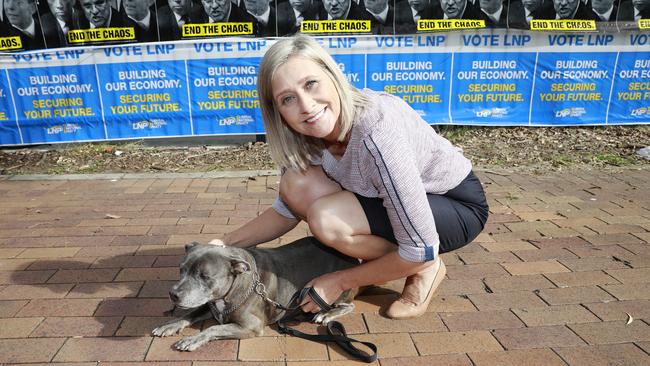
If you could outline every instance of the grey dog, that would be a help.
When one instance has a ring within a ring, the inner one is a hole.
[[[275,323],[283,314],[276,304],[287,305],[294,293],[302,289],[310,280],[324,274],[353,267],[358,264],[358,260],[343,255],[321,244],[315,238],[307,237],[277,248],[269,249],[244,249],[226,246],[204,245],[194,243],[186,245],[186,253],[181,264],[180,280],[170,289],[170,298],[176,307],[193,310],[180,318],[152,330],[153,335],[162,337],[176,334],[191,324],[214,317],[219,324],[210,327],[195,335],[184,337],[174,345],[178,350],[192,351],[213,339],[230,338],[241,339],[262,335],[265,325]],[[324,324],[353,310],[352,300],[357,289],[345,291],[336,302],[332,311],[318,313],[313,321]]]

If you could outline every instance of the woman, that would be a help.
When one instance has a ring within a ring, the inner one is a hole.
[[[251,246],[277,238],[295,227],[300,220],[306,220],[313,235],[323,243],[345,254],[363,260],[362,264],[352,269],[328,274],[314,279],[310,284],[326,302],[331,303],[346,289],[408,277],[401,297],[389,306],[385,314],[392,318],[406,318],[418,316],[424,313],[445,273],[445,267],[437,254],[458,248],[470,242],[480,233],[487,218],[488,210],[481,184],[471,171],[471,164],[459,150],[437,134],[412,108],[395,96],[366,90],[360,91],[351,86],[332,58],[317,42],[305,35],[279,41],[267,51],[260,65],[258,81],[258,92],[271,155],[282,169],[278,200],[259,216],[216,242],[243,247]],[[308,298],[302,305],[304,311],[317,312],[320,308]]]

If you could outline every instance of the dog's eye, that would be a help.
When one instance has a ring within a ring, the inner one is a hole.
[[[210,276],[204,272],[201,272],[199,275],[199,276],[202,280],[206,280],[206,281],[210,279]]]

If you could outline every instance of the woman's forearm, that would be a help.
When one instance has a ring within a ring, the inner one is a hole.
[[[225,235],[222,240],[227,245],[245,248],[276,239],[294,228],[300,222],[296,219],[290,219],[278,214],[273,208],[269,208],[261,214],[237,229]]]
[[[397,251],[394,251],[374,260],[366,262],[358,266],[343,271],[337,272],[337,276],[339,277],[344,290],[364,286],[400,279],[416,273],[430,266],[431,262],[412,262],[402,259],[399,255]]]

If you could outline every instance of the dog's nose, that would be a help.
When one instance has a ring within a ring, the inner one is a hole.
[[[173,290],[169,292],[169,296],[172,302],[177,303],[179,299],[179,297]]]

